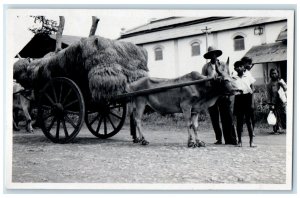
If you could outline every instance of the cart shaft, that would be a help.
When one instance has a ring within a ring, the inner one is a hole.
[[[179,88],[186,86],[193,85],[208,81],[216,78],[214,77],[209,77],[209,78],[198,80],[181,83],[177,84],[169,85],[166,86],[153,88],[149,89],[145,89],[133,92],[126,93],[119,95],[115,96],[114,99],[119,100],[119,99],[123,99],[133,97],[144,95],[146,95],[160,92],[165,91],[170,89]]]

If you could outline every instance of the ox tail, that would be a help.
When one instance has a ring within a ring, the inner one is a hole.
[[[127,113],[131,116],[133,114],[134,110],[136,107],[134,100],[131,98],[129,102],[127,104]]]
[[[136,132],[136,123],[134,117],[134,112],[136,108],[136,104],[134,98],[129,98],[129,102],[127,102],[127,113],[130,117],[130,133],[134,142],[135,142],[137,137]],[[127,85],[126,88],[126,92],[130,92],[133,90],[130,87],[130,85]]]
[[[133,98],[130,98],[128,103],[127,104],[127,112],[131,117],[135,108],[135,103]],[[125,89],[127,93],[132,91],[131,87],[129,86],[131,85],[126,85],[126,88]]]

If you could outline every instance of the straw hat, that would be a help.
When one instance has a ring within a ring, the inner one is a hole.
[[[216,57],[218,57],[222,55],[222,51],[220,50],[218,50],[211,46],[208,47],[208,51],[205,55],[204,53],[204,58],[207,59],[211,59],[213,54],[216,54]]]

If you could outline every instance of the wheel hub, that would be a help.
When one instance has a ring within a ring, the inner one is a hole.
[[[64,115],[64,109],[62,104],[60,103],[55,103],[53,106],[53,112],[56,117],[62,118]]]

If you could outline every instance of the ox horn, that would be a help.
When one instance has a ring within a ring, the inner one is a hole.
[[[230,58],[228,57],[226,62],[226,66],[229,67],[229,62]]]
[[[18,53],[17,56],[19,59],[23,59],[22,58]]]

